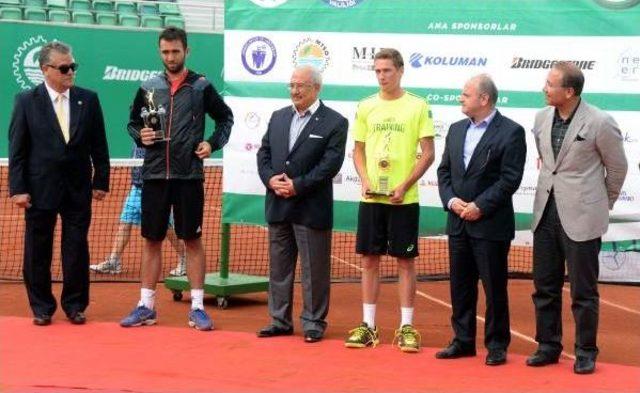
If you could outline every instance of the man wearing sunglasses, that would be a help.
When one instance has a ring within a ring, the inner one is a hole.
[[[38,58],[45,82],[19,94],[16,98],[9,130],[9,170],[10,194],[14,204],[25,210],[25,237],[23,274],[31,308],[34,316],[33,323],[40,326],[49,325],[57,307],[51,288],[51,266],[54,231],[58,214],[61,218],[62,230],[61,248],[63,279],[61,306],[70,322],[74,324],[83,324],[86,320],[84,313],[89,301],[89,253],[87,237],[91,218],[91,198],[102,201],[109,187],[109,156],[102,112],[98,96],[93,92],[73,85],[77,67],[69,46],[59,41],[43,45]]]

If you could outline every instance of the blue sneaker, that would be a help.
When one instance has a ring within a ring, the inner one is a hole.
[[[213,329],[213,322],[211,318],[207,314],[204,310],[200,309],[192,309],[189,314],[189,326],[193,327],[198,330],[207,331]]]
[[[152,310],[144,306],[138,306],[126,317],[119,322],[122,327],[135,327],[145,325],[152,325],[156,323],[157,314],[155,310]]]

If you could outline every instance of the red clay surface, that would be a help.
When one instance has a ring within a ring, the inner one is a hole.
[[[601,316],[599,333],[600,361],[640,367],[640,287],[633,287],[601,284]],[[451,338],[450,309],[440,302],[450,303],[448,282],[427,282],[418,284],[418,291],[431,299],[417,295],[415,324],[421,333],[423,346],[437,348],[445,346]],[[253,333],[269,322],[266,293],[257,293],[230,298],[229,307],[224,311],[217,308],[215,298],[206,295],[205,306],[214,319],[217,330]],[[98,322],[117,322],[131,310],[139,298],[139,285],[131,283],[93,283],[91,289],[91,303],[87,311],[88,320]],[[533,306],[531,300],[532,283],[528,280],[511,280],[509,285],[511,324],[513,332],[509,353],[527,355],[535,351],[535,344],[531,340],[535,334]],[[340,340],[344,338],[348,330],[356,326],[361,320],[360,288],[358,284],[333,284],[332,289],[327,338]],[[381,330],[381,343],[391,343],[394,331],[399,323],[396,284],[383,284],[379,301],[377,323]],[[181,302],[174,302],[170,291],[159,285],[157,307],[160,326],[187,327],[186,322],[190,303],[188,293]],[[0,315],[7,316],[31,317],[24,287],[22,283],[0,283]],[[573,354],[573,335],[574,329],[567,292],[563,297],[564,342],[565,352]],[[297,336],[301,334],[298,318],[301,308],[300,287],[296,285],[294,308],[294,318]],[[478,349],[482,349],[483,324],[478,322]],[[63,313],[59,311],[54,317],[54,324],[66,324]],[[485,312],[482,297],[478,309],[480,316]],[[54,283],[54,291],[59,299],[60,285]]]

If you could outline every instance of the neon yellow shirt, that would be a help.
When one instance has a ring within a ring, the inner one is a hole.
[[[373,189],[379,191],[391,191],[410,176],[416,164],[419,142],[421,138],[435,136],[432,115],[427,101],[423,98],[406,91],[400,98],[393,100],[382,100],[377,93],[361,101],[358,105],[353,131],[355,141],[365,143],[366,170]],[[415,182],[405,194],[403,204],[419,203],[418,187]],[[362,199],[363,202],[390,203],[388,196],[376,196],[371,198]]]

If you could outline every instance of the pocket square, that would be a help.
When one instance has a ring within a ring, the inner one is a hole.
[[[309,134],[309,138],[314,138],[321,139],[324,137],[319,135],[313,134]]]
[[[576,137],[576,141],[583,141],[586,139],[578,134]]]

